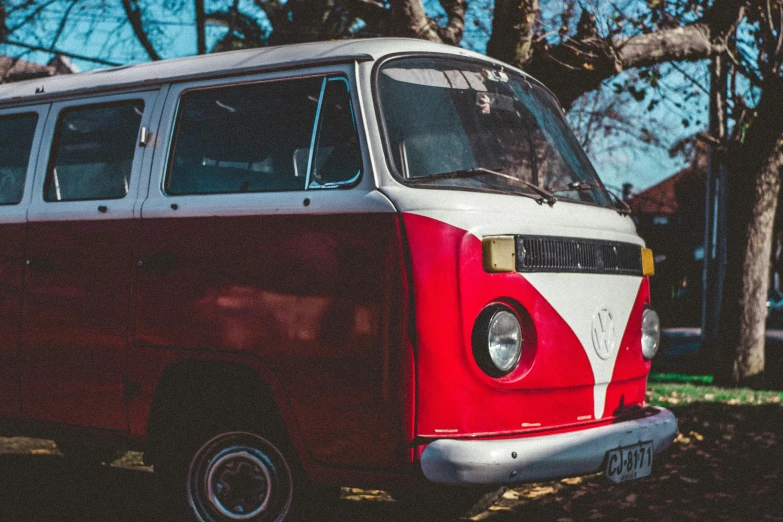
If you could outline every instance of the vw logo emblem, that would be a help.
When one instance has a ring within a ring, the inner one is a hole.
[[[597,310],[593,317],[592,324],[592,338],[593,346],[598,356],[602,359],[608,359],[614,349],[615,341],[615,331],[613,319],[611,314],[607,307],[603,306]]]

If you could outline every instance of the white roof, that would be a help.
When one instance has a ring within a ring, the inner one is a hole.
[[[361,60],[376,60],[387,55],[402,52],[423,52],[456,54],[492,60],[485,56],[461,48],[414,39],[400,38],[374,38],[297,44],[228,52],[166,60],[112,68],[94,70],[89,72],[51,77],[0,85],[0,105],[29,104],[38,99],[42,101],[68,93],[87,91],[124,88],[187,80],[197,78],[238,74],[278,67],[288,67],[299,64]]]

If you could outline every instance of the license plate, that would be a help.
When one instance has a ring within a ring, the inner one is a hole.
[[[619,448],[607,452],[607,461],[605,473],[607,478],[614,483],[619,483],[648,476],[652,473],[653,448],[653,444],[650,440],[633,445]]]

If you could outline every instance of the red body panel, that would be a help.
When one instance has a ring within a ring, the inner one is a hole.
[[[21,349],[24,362],[22,376],[22,414],[25,418],[91,427],[127,431],[127,419],[124,395],[129,307],[134,241],[138,224],[132,220],[89,221],[34,222],[28,225],[28,257],[31,261],[26,272],[22,343]]]
[[[645,401],[647,377],[651,367],[651,361],[645,360],[641,351],[641,330],[642,316],[645,306],[650,304],[650,297],[649,278],[644,278],[629,319],[629,326],[626,330],[620,345],[620,350],[615,365],[612,380],[608,387],[607,392],[606,413],[620,411],[623,407],[641,404]],[[609,408],[614,406],[614,410]]]
[[[18,357],[22,295],[22,278],[24,262],[25,232],[25,224],[0,224],[0,294],[0,416],[16,417],[20,411],[19,394],[19,361]]]
[[[134,358],[145,357],[150,360],[134,360],[133,367],[160,366],[168,357],[163,350],[223,351],[250,355],[262,362],[282,385],[285,395],[276,397],[279,406],[290,405],[309,452],[322,462],[362,467],[391,469],[407,463],[413,425],[404,418],[411,411],[412,369],[407,365],[403,337],[407,303],[398,216],[392,213],[379,214],[215,217],[144,220],[142,228],[142,265],[139,270],[135,344],[149,349],[134,351]],[[145,383],[143,400],[149,401],[157,371],[131,377]],[[144,409],[135,410],[131,422],[135,430],[144,431]]]
[[[532,430],[559,428],[593,422],[593,386],[595,382],[587,355],[575,334],[546,300],[518,273],[488,273],[483,270],[481,242],[473,234],[426,217],[405,213],[404,220],[411,252],[417,340],[418,406],[417,435],[424,437],[458,437],[484,435],[506,435]],[[478,367],[472,354],[471,337],[474,322],[482,309],[491,302],[503,302],[515,309],[522,318],[525,332],[525,350],[519,367],[503,378],[497,379],[488,376]],[[620,405],[629,406],[642,404],[649,365],[642,360],[640,343],[641,311],[650,291],[644,284],[622,341],[616,376],[628,382],[614,384],[606,404],[605,412],[614,412]]]

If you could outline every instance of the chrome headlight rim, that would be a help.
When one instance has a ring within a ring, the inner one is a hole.
[[[660,338],[661,334],[660,321],[658,314],[652,307],[647,306],[643,311],[641,329],[641,343],[642,353],[645,361],[649,361],[653,359],[658,352],[660,347]]]
[[[524,349],[524,334],[521,320],[518,313],[512,308],[504,304],[498,303],[492,303],[483,309],[476,320],[473,330],[472,341],[474,358],[482,371],[491,377],[496,378],[504,377],[514,372],[519,366]],[[517,334],[517,340],[513,355],[504,366],[498,365],[492,356],[491,348],[492,338],[492,327],[502,319],[508,320],[512,316]]]

